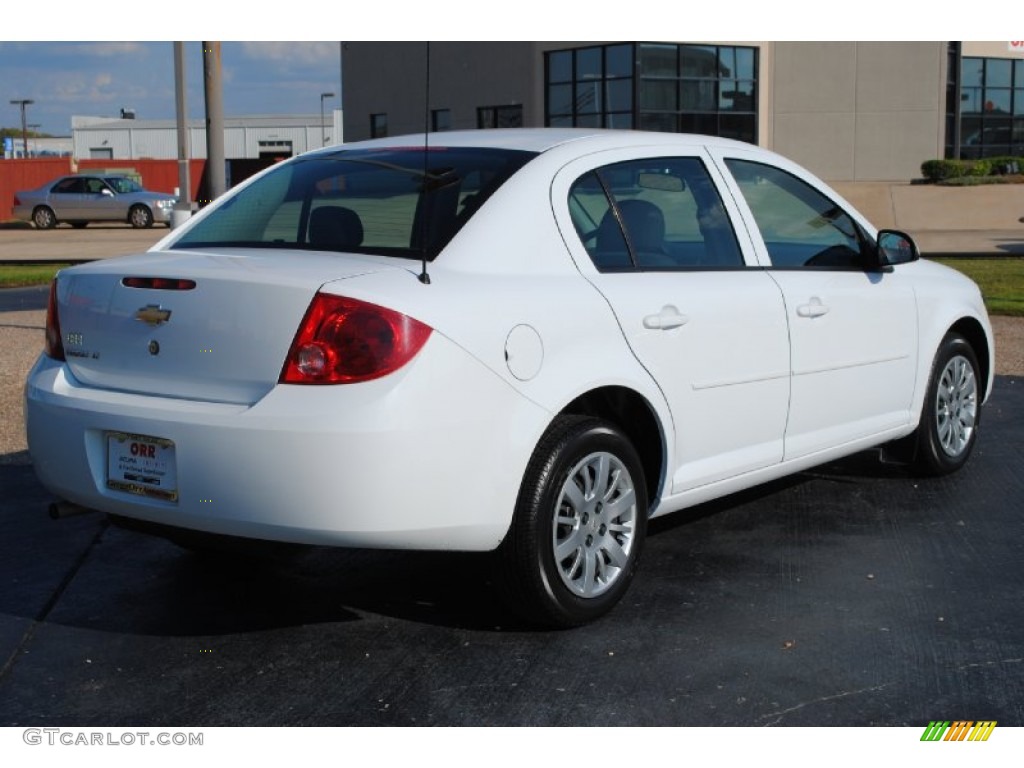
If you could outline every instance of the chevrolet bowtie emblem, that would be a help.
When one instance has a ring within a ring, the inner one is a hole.
[[[135,314],[135,319],[146,323],[152,326],[157,326],[168,321],[171,315],[171,311],[162,308],[158,305],[148,305],[139,309]]]

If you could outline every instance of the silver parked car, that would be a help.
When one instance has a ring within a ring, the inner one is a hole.
[[[33,222],[38,229],[49,229],[62,222],[81,228],[94,221],[119,221],[126,222],[137,228],[151,227],[154,222],[169,224],[171,212],[176,201],[173,195],[145,190],[134,180],[125,176],[80,174],[62,177],[31,191],[20,191],[15,194],[14,218]]]

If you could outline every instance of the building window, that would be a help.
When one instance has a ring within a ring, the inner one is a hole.
[[[1024,59],[962,57],[959,82],[960,132],[960,156],[967,159],[1024,154]],[[947,112],[952,113],[947,121],[946,151],[948,156],[955,154],[953,127],[956,104],[947,105]]]
[[[586,127],[633,128],[635,45],[628,43],[606,46],[597,46],[546,53],[546,125],[557,127]]]
[[[431,111],[431,130],[435,132],[451,130],[452,125],[451,118],[451,109],[435,109]]]
[[[641,129],[670,132],[691,132],[723,136],[753,143],[757,142],[757,98],[758,52],[754,47],[649,43],[626,43],[549,52],[546,56],[546,125]]]
[[[280,160],[293,156],[293,144],[291,140],[258,140],[258,147],[259,158],[263,159]]]
[[[497,106],[479,107],[477,111],[477,128],[517,128],[523,126],[523,110],[522,105]]]
[[[371,138],[380,138],[388,136],[387,113],[374,113],[370,115],[370,134]]]

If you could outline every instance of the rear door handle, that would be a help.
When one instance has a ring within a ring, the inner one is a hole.
[[[687,323],[690,319],[685,315],[681,314],[675,306],[669,305],[665,305],[659,313],[646,316],[643,319],[643,327],[649,329],[654,329],[667,330],[679,327]]]
[[[799,317],[812,318],[819,317],[825,314],[829,311],[829,307],[823,304],[820,298],[815,296],[811,298],[809,303],[797,307],[797,313]]]

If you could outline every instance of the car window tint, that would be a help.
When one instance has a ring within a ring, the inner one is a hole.
[[[657,158],[605,166],[581,178],[570,190],[570,210],[578,233],[598,269],[620,269],[631,264],[643,270],[674,269],[706,269],[743,266],[744,262],[732,226],[721,199],[703,163],[697,158]]]
[[[608,197],[596,173],[590,172],[575,182],[569,193],[569,212],[578,235],[594,264],[601,270],[612,270],[632,268],[633,264],[625,238],[613,211]]]
[[[126,194],[141,191],[142,187],[138,183],[131,179],[124,177],[106,177],[104,180],[114,191],[120,194]]]
[[[793,267],[863,269],[864,263],[861,233],[852,218],[821,192],[802,180],[778,168],[746,160],[726,159],[726,164],[734,177],[754,217],[774,267]]]
[[[419,148],[397,147],[320,153],[286,163],[241,190],[186,233],[172,248],[227,246],[350,251],[408,258],[434,258],[497,188],[535,155],[529,152],[483,148],[456,148],[432,147],[426,152]]]
[[[55,193],[64,194],[80,194],[85,192],[85,179],[80,177],[64,179],[56,184],[51,191]]]
[[[97,178],[88,178],[85,180],[86,192],[92,194],[100,194],[106,186],[103,181]]]

